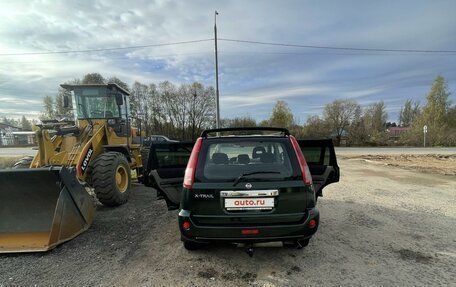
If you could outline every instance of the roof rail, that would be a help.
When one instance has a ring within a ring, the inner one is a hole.
[[[238,128],[227,128],[211,129],[205,130],[201,133],[201,137],[207,138],[207,137],[209,133],[213,133],[231,131],[271,131],[282,132],[284,136],[289,136],[290,134],[289,130],[285,128],[265,127],[240,127]]]

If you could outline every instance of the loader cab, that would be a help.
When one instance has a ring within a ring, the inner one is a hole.
[[[61,85],[62,87],[71,92],[72,108],[73,107],[75,118],[79,125],[86,123],[107,122],[108,126],[113,128],[113,129],[119,137],[125,137],[128,133],[128,119],[130,112],[129,97],[130,93],[115,83],[108,84],[71,85]],[[69,103],[68,99],[64,100],[64,103]]]

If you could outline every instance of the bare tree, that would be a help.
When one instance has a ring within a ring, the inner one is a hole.
[[[190,90],[190,94],[191,98],[189,98],[191,102],[189,112],[189,123],[191,127],[191,137],[193,141],[196,137],[196,133],[198,133],[204,128],[208,128],[214,125],[215,117],[215,91],[213,87],[206,88],[201,84],[196,82],[191,85]]]
[[[337,145],[340,145],[341,139],[343,134],[348,132],[347,130],[354,120],[357,113],[360,109],[359,104],[352,100],[347,99],[345,100],[336,100],[331,103],[326,105],[324,111],[324,118],[326,122],[327,122],[333,133],[335,133]]]
[[[132,86],[131,91],[131,102],[130,100],[132,117],[134,118],[136,125],[142,125],[143,123],[146,130],[146,136],[148,133],[148,128],[149,110],[147,98],[148,96],[148,89],[147,85],[144,85],[136,81]]]
[[[148,87],[148,91],[147,100],[149,109],[148,110],[148,115],[149,119],[148,121],[149,125],[147,135],[149,135],[149,132],[159,133],[163,133],[163,127],[162,123],[166,121],[165,114],[165,109],[163,105],[161,100],[161,96],[155,84],[150,84]]]

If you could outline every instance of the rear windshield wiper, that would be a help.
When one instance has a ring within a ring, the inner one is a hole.
[[[233,183],[233,186],[237,185],[242,178],[246,176],[257,174],[280,174],[280,172],[276,171],[257,171],[255,172],[251,172],[243,173],[236,178]]]

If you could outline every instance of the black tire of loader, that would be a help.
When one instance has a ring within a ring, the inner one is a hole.
[[[30,166],[32,162],[34,157],[32,156],[29,156],[22,158],[12,166],[12,169],[26,169],[30,168]]]
[[[129,164],[123,154],[115,152],[108,152],[100,155],[93,163],[93,168],[91,178],[95,193],[99,201],[106,206],[118,206],[127,202],[131,186],[131,176]],[[128,188],[122,193],[118,188],[116,182],[116,170],[119,165],[122,165],[127,170],[128,178]]]

